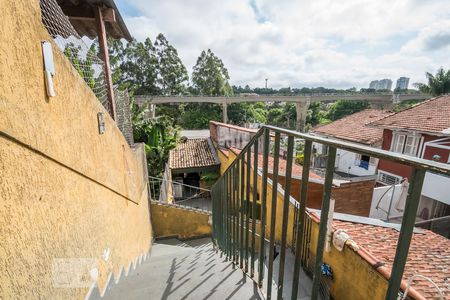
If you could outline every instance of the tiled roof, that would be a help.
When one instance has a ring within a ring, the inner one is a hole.
[[[371,123],[370,125],[381,128],[394,129],[401,129],[413,131],[418,131],[428,133],[437,133],[450,135],[450,95],[445,95],[425,101],[405,110]]]
[[[367,109],[353,114],[328,124],[314,128],[311,132],[316,134],[328,136],[359,143],[371,145],[381,140],[382,138],[383,130],[379,128],[369,127],[365,125],[378,120],[387,116],[392,113],[386,111],[371,109]]]
[[[181,169],[214,166],[219,164],[216,158],[214,147],[210,146],[208,139],[188,139],[184,142],[179,142],[175,149],[171,149],[169,157],[169,165],[170,169]]]
[[[431,231],[423,229],[423,233],[414,233],[412,239],[404,274],[404,279],[407,280],[414,274],[420,274],[430,278],[439,286],[444,293],[444,299],[450,299],[450,291],[448,288],[450,277],[450,240]],[[344,229],[358,245],[366,250],[374,257],[384,264],[387,268],[391,269],[393,262],[399,233],[397,229],[384,227],[351,222],[334,220],[333,227],[337,229]],[[422,280],[418,280],[413,283],[413,288],[427,299],[433,299],[438,295],[436,290],[429,281]]]
[[[286,169],[287,163],[286,159],[280,156],[279,161],[279,174],[282,175],[286,174]],[[303,167],[297,163],[293,163],[292,170],[292,175],[295,176],[302,176]],[[273,171],[274,160],[274,156],[269,156],[268,161],[268,171],[271,175]],[[310,170],[309,177],[311,179],[315,179],[319,180],[323,179],[321,176],[311,171]],[[263,162],[263,155],[259,153],[258,158],[258,168],[262,168]],[[233,147],[234,148],[230,148],[234,153],[239,154],[241,150]],[[253,152],[251,155],[253,162]]]

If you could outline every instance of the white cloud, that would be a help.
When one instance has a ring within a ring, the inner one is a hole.
[[[190,71],[202,49],[210,48],[223,60],[230,73],[232,84],[258,86],[264,86],[264,78],[269,78],[269,85],[274,87],[289,86],[367,87],[370,80],[381,78],[411,77],[411,82],[424,81],[424,71],[434,72],[439,66],[450,67],[450,57],[447,53],[450,42],[450,4],[445,0],[439,1],[399,0],[395,1],[381,0],[357,0],[335,1],[324,0],[304,1],[280,0],[276,1],[260,0],[245,1],[239,0],[194,0],[190,1],[176,0],[159,1],[151,0],[120,0],[139,12],[139,16],[124,16],[131,33],[140,41],[148,36],[153,38],[161,31],[177,49],[186,66]]]

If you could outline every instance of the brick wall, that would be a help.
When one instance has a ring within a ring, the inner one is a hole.
[[[332,187],[332,196],[335,201],[335,212],[344,213],[368,217],[370,210],[373,190],[375,182],[374,180],[367,180],[367,181],[344,183],[339,187]],[[308,195],[307,206],[316,209],[320,209],[323,195],[323,184],[312,182],[308,182]],[[300,198],[301,186],[302,181],[299,179],[292,179],[291,186],[291,196],[297,200]],[[284,188],[285,184],[285,176],[279,176],[279,182]],[[272,177],[270,173],[268,177]]]

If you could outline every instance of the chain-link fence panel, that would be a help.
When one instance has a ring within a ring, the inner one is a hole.
[[[80,37],[75,29],[70,22],[68,17],[64,13],[61,8],[55,0],[41,0],[40,4],[42,16],[42,21],[50,35],[51,35],[59,48],[66,56],[105,108],[111,114],[111,109],[108,102],[106,80],[103,61],[99,58],[98,47],[98,43],[86,37]]]

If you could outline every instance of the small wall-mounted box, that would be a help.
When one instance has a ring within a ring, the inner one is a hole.
[[[101,112],[100,111],[97,115],[98,121],[98,126],[99,134],[104,134],[105,132],[105,127],[104,114]]]

